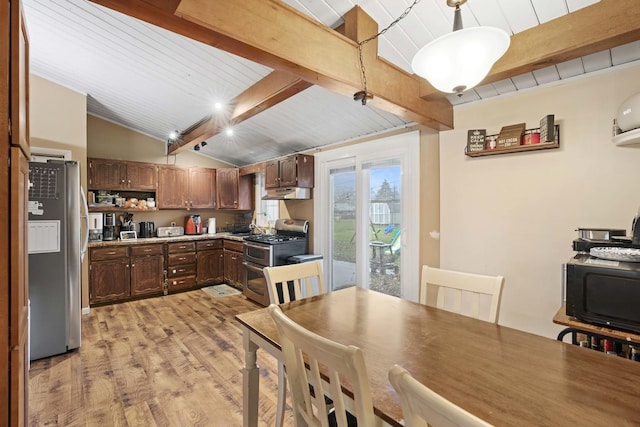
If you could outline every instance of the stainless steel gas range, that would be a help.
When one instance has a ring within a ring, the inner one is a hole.
[[[307,253],[307,242],[308,220],[278,219],[275,224],[275,234],[262,234],[245,237],[244,244],[244,266],[245,270],[244,281],[244,293],[246,297],[265,306],[269,305],[269,298],[266,280],[262,268],[269,266],[285,265],[290,257]]]

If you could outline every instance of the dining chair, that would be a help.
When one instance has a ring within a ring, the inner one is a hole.
[[[326,293],[321,261],[317,260],[308,262],[302,263],[270,267],[265,267],[263,270],[267,283],[270,304],[280,304],[301,298],[303,288],[307,297]],[[284,363],[278,362],[278,390],[276,414],[276,427],[283,426],[287,386],[285,375]]]
[[[323,271],[322,270],[322,261],[316,259],[315,261],[271,267],[265,267],[263,270],[267,283],[270,303],[276,304],[280,304],[306,297],[326,293]]]
[[[373,426],[375,419],[369,383],[363,354],[361,349],[352,345],[344,345],[318,335],[301,326],[285,315],[277,305],[271,304],[267,309],[276,325],[287,371],[287,377],[291,391],[293,409],[296,426],[306,425],[327,427],[332,424],[341,427],[352,426],[354,414],[359,426]],[[343,380],[352,386],[353,402],[347,401],[342,391]],[[330,396],[333,402],[333,409],[328,417],[329,409],[324,398],[314,398],[311,393],[309,383],[313,386],[316,396]],[[321,376],[321,372],[328,377],[328,385]]]
[[[491,276],[446,270],[424,265],[422,271],[419,302],[428,305],[433,305],[433,292],[429,292],[430,285],[437,286],[435,307],[494,323],[498,322],[499,311],[504,278],[503,276]],[[480,310],[480,300],[482,295],[490,296],[490,303],[488,313],[488,319],[483,319]],[[463,309],[462,303],[463,297],[470,299],[469,310]]]
[[[405,424],[405,427],[422,427],[426,424],[431,427],[488,427],[493,426],[446,399],[412,377],[408,371],[399,365],[394,365],[389,371],[388,376],[393,387],[398,394],[400,399]]]

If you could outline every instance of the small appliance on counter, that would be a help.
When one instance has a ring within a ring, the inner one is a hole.
[[[88,216],[89,224],[88,237],[89,241],[103,241],[103,231],[104,219],[102,213],[89,213]]]
[[[150,238],[154,237],[155,227],[154,222],[148,221],[143,221],[139,223],[139,237],[142,238]]]
[[[171,226],[169,227],[158,227],[157,230],[157,237],[161,238],[172,237],[182,236],[185,234],[184,231],[184,227],[178,226]]]
[[[633,238],[626,236],[626,231],[618,229],[578,229],[581,237],[573,241],[573,249],[578,252],[566,265],[566,314],[582,321],[615,329],[629,330],[640,334],[640,261],[640,221],[637,216],[632,225]]]
[[[116,213],[107,213],[104,215],[103,236],[103,240],[107,241],[111,241],[117,239],[116,220]]]
[[[202,234],[202,223],[200,215],[188,215],[185,219],[185,225],[184,230],[186,235],[193,235]]]

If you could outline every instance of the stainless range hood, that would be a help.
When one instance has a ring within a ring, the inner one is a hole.
[[[285,188],[266,189],[267,193],[261,200],[300,200],[311,199],[311,188],[290,187]]]

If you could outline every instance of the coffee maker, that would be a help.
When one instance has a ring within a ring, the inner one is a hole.
[[[186,234],[191,235],[198,234],[202,234],[202,223],[200,215],[190,215],[185,217],[185,225],[184,229]]]
[[[102,213],[89,213],[88,220],[89,218],[89,224],[88,237],[89,241],[102,241],[103,237],[103,229],[104,219]]]
[[[103,236],[103,240],[108,241],[114,240],[117,238],[116,225],[116,213],[106,213],[104,215]]]

